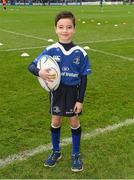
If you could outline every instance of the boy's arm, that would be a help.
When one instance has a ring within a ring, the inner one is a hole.
[[[28,67],[28,69],[33,75],[38,76],[39,76],[39,71],[41,70],[37,68],[36,64],[32,62]]]
[[[87,84],[87,75],[83,75],[82,77],[81,75],[81,83],[79,87],[79,94],[77,100],[77,101],[74,107],[74,111],[77,115],[78,114],[82,111],[84,98],[85,93]]]
[[[53,74],[51,74],[49,73],[50,69],[41,69],[41,70],[37,68],[36,64],[33,62],[28,66],[28,69],[33,75],[38,76],[45,80],[46,81],[52,82],[53,80]]]
[[[87,75],[83,75],[82,77],[81,75],[81,82],[79,88],[79,95],[77,101],[81,103],[83,103],[84,99],[85,91],[86,91],[87,81]]]

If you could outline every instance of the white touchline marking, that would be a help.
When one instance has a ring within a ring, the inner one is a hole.
[[[134,61],[134,58],[122,56],[117,54],[107,52],[95,49],[90,48],[92,49],[89,50],[96,52],[102,53],[108,55],[109,55],[123,59],[131,61]],[[103,42],[119,41],[126,40],[133,40],[134,38],[134,37],[130,37],[132,38],[120,38],[118,39],[104,40],[91,41],[85,42],[79,42],[78,44],[92,43]],[[48,39],[42,38],[35,36],[23,34],[12,31],[11,31],[4,29],[0,28],[1,31],[7,32],[12,34],[19,35],[31,38],[42,40],[48,41]],[[12,49],[0,50],[3,51],[8,51],[6,52],[11,51],[23,50],[34,49],[40,48],[44,48],[47,46],[41,46],[39,47],[34,47],[20,48],[16,48]]]
[[[100,50],[90,48],[91,51],[97,52],[108,55],[120,58],[125,60],[134,61],[134,58],[122,56],[117,54],[112,53]]]
[[[129,37],[131,38],[122,38],[114,39],[100,40],[94,40],[82,42],[77,43],[79,44],[83,44],[94,43],[109,42],[113,42],[120,41],[130,40],[134,40],[134,37]]]
[[[111,39],[103,40],[94,40],[83,42],[78,42],[78,44],[81,44],[94,43],[109,42],[123,41],[128,40],[133,40],[134,38],[134,37],[131,37],[127,38],[123,38],[113,39],[109,40]],[[48,39],[35,36],[31,35],[24,34],[12,31],[1,28],[0,29],[0,30],[4,32],[13,34],[22,36],[36,39],[41,40],[43,40],[44,42],[44,40],[48,42]]]
[[[48,46],[39,46],[37,47],[28,47],[20,48],[16,48],[10,49],[0,50],[1,51],[7,52],[14,51],[26,50],[39,49],[47,47]]]
[[[90,48],[91,51],[97,52],[112,56],[120,58],[125,60],[134,61],[134,58],[122,56],[117,54],[112,53],[100,50]],[[20,48],[8,49],[4,50],[0,50],[0,51],[4,52],[2,51],[7,52],[16,51],[25,50],[38,49],[48,47],[46,46],[40,46],[38,47],[34,47]]]
[[[19,33],[12,31],[0,28],[1,31],[8,33],[17,35],[26,37],[40,40],[48,41],[48,39],[43,38],[31,35],[23,34],[24,33]]]
[[[51,147],[52,149],[50,142],[49,144],[38,146],[37,148],[29,150],[24,151],[17,154],[10,155],[6,158],[4,159],[0,159],[0,168],[2,168],[15,162],[16,161],[20,161],[25,160],[30,157],[35,155],[46,151],[51,150]],[[89,133],[86,133],[82,135],[82,139],[84,140],[88,140],[99,135],[109,132],[111,132],[117,129],[122,127],[127,126],[134,124],[134,119],[128,119],[124,121],[117,124],[109,125],[103,128],[98,128],[94,130]],[[72,141],[71,137],[67,138],[66,138],[62,140],[61,141],[61,146],[66,146],[72,143]]]

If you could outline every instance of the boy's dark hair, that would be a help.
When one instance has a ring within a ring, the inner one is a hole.
[[[57,22],[61,19],[63,19],[67,18],[72,19],[72,21],[75,28],[75,16],[71,13],[73,12],[67,11],[63,11],[59,13],[58,13],[55,18],[55,26],[57,26]]]

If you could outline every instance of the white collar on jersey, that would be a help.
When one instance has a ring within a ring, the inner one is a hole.
[[[83,55],[86,56],[87,54],[85,50],[79,46],[77,45],[71,48],[70,50],[66,51],[62,45],[58,42],[54,44],[49,46],[50,47],[45,48],[48,50],[52,48],[60,48],[65,55],[70,55],[73,51],[78,50],[82,51]]]

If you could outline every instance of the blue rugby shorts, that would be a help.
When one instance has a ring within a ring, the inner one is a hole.
[[[63,116],[70,117],[78,115],[74,111],[74,107],[76,102],[78,98],[78,86],[71,86],[60,84],[59,88],[57,90],[50,93],[50,113],[53,115]],[[79,114],[81,114],[80,112]]]

